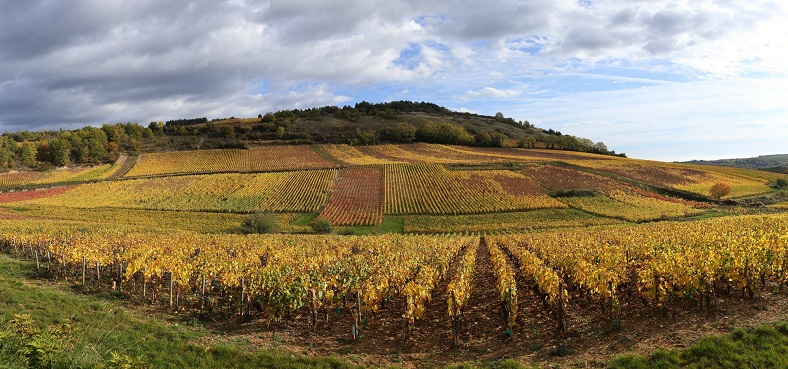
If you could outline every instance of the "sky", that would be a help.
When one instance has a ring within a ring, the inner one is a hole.
[[[98,0],[0,0],[0,131],[69,129],[106,123],[154,121],[198,117],[250,117],[276,110],[399,100],[428,101],[454,110],[489,115],[499,112],[520,121],[605,143],[608,147],[631,157],[666,161],[747,157],[788,152],[788,2],[784,0],[577,0],[443,0],[278,0],[274,1]]]

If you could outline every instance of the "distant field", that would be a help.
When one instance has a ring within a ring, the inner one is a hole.
[[[267,146],[247,150],[237,149],[227,149],[171,152],[144,154],[139,157],[135,166],[128,173],[126,177],[136,177],[179,174],[189,174],[235,172],[252,172],[315,169],[331,168],[337,166],[318,155],[310,146]]]
[[[567,206],[546,195],[545,191],[536,183],[527,177],[510,171],[450,171],[436,164],[409,164],[399,165],[386,165],[384,170],[386,190],[385,214],[468,214],[526,210],[544,208],[563,208]]]
[[[124,155],[121,160],[112,165],[107,164],[91,167],[80,167],[52,170],[43,172],[35,171],[10,172],[0,174],[0,190],[24,187],[41,187],[104,180],[113,176],[116,172],[122,168],[126,158]]]
[[[380,225],[383,219],[384,182],[383,177],[383,168],[376,167],[343,168],[339,173],[327,204],[320,213],[320,217],[328,220],[334,225]]]
[[[107,207],[158,210],[250,213],[255,212],[317,213],[338,226],[359,226],[380,225],[384,215],[461,215],[573,208],[605,217],[637,222],[685,217],[701,214],[711,204],[655,194],[653,188],[671,189],[706,197],[712,184],[723,183],[732,187],[726,199],[762,194],[773,190],[767,184],[781,175],[750,170],[655,162],[556,150],[471,147],[419,143],[364,146],[329,144],[310,146],[267,146],[248,149],[224,149],[154,153],[121,158],[113,165],[52,170],[45,172],[20,172],[0,174],[0,188],[32,188],[98,182],[59,191],[8,195],[6,201],[20,201],[31,204],[85,208]]]
[[[306,171],[248,174],[225,174],[167,177],[107,182],[83,185],[54,196],[24,202],[24,203],[82,208],[108,207],[165,210],[236,212],[308,212],[317,211],[326,201],[328,192],[337,174],[337,170],[313,170]]]
[[[703,211],[699,209],[707,206],[707,204],[685,201],[680,199],[670,198],[645,191],[600,175],[580,171],[575,169],[546,165],[534,168],[530,172],[534,177],[538,181],[554,192],[562,194],[559,199],[571,207],[583,210],[595,214],[638,222],[649,220],[680,217],[698,214]]]
[[[628,159],[619,159],[617,160],[602,160],[568,161],[570,164],[611,173],[616,175],[667,188],[672,188],[694,193],[703,196],[708,196],[710,187],[718,183],[723,183],[731,186],[731,193],[724,198],[734,198],[760,194],[771,191],[764,177],[772,178],[772,174],[762,174],[756,171],[736,170],[721,170],[700,166],[692,166],[680,164]]]

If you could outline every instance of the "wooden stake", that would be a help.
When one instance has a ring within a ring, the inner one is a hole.
[[[241,279],[241,316],[245,316],[245,306],[246,306],[244,302],[246,298],[245,293],[245,279],[243,276]]]
[[[169,305],[172,309],[173,305],[173,274],[174,273],[170,272],[169,287],[170,296],[169,297]]]
[[[205,273],[202,273],[202,277],[201,296],[201,306],[200,308],[201,314],[204,314],[205,298],[205,292],[206,278]]]
[[[452,296],[451,294],[452,302],[452,322],[453,338],[453,342],[454,346],[458,346],[460,344],[459,337],[459,319],[458,314],[457,303],[455,293],[452,289]]]

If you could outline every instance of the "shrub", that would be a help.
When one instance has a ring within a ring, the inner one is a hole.
[[[318,217],[313,220],[309,225],[315,233],[324,234],[333,233],[333,227],[329,220],[322,218]]]
[[[778,189],[783,189],[788,188],[788,180],[787,180],[784,178],[778,178],[775,183],[775,187]]]
[[[279,228],[274,215],[272,214],[254,214],[244,220],[241,226],[241,232],[244,234],[257,234],[274,233],[278,232]]]

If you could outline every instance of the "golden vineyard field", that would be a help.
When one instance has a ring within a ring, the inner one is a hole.
[[[84,222],[60,222],[33,220],[0,220],[0,244],[4,251],[27,257],[52,276],[108,289],[112,286],[153,303],[198,312],[220,309],[256,314],[265,319],[280,320],[300,311],[310,317],[310,325],[317,325],[328,311],[349,315],[356,335],[376,322],[376,314],[389,303],[402,309],[403,325],[399,333],[407,340],[433,297],[446,296],[444,316],[447,321],[462,320],[469,294],[474,294],[470,284],[482,254],[495,275],[495,285],[472,287],[492,289],[507,313],[503,318],[509,335],[524,329],[516,324],[519,309],[526,299],[541,298],[559,336],[572,327],[576,306],[595,300],[615,326],[627,321],[631,295],[639,296],[643,304],[657,311],[682,308],[688,298],[707,308],[727,299],[755,298],[767,288],[778,291],[788,279],[788,215],[781,215],[743,216],[691,222],[665,222],[634,226],[615,226],[493,236],[409,235],[353,236],[270,235],[203,235],[191,232],[144,230],[127,227],[90,225]],[[442,280],[447,290],[435,291]]]

